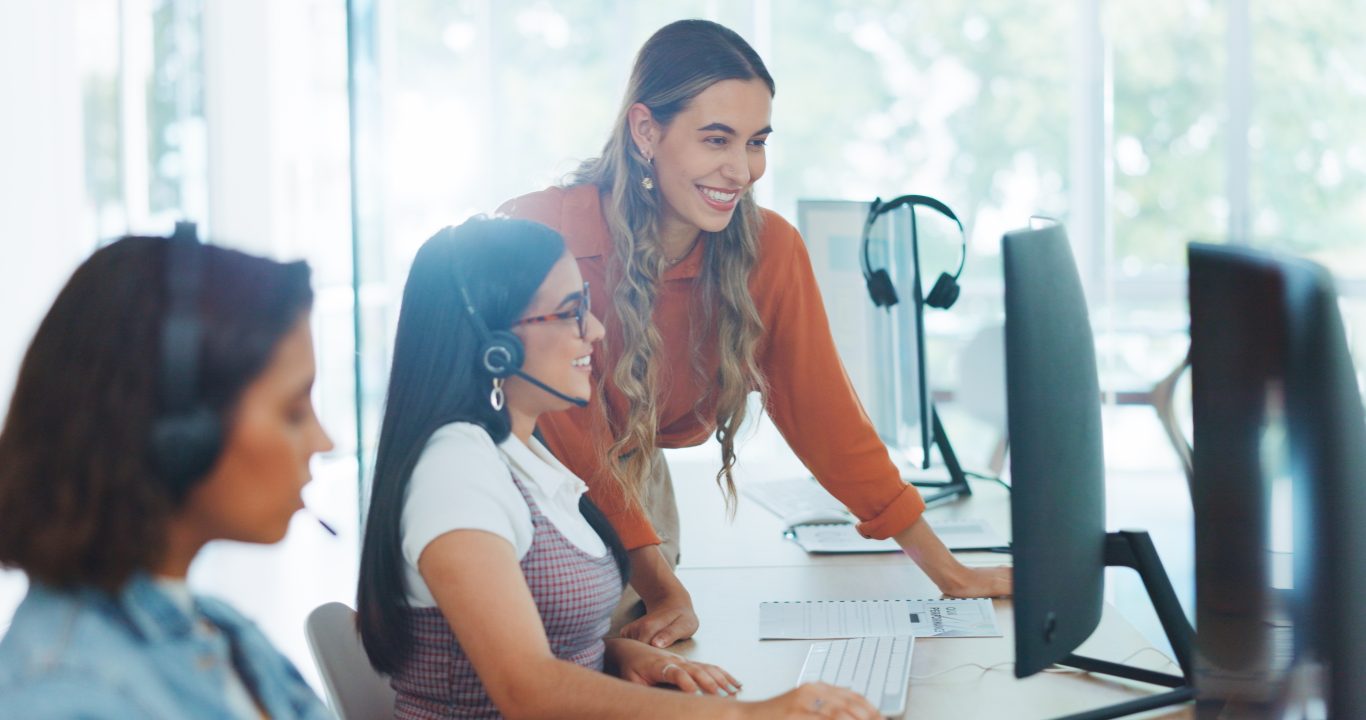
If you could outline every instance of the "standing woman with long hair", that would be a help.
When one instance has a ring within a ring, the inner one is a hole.
[[[599,157],[583,163],[570,186],[552,188],[508,201],[499,212],[542,222],[561,231],[585,278],[590,281],[607,330],[603,361],[593,365],[598,392],[592,405],[542,417],[539,427],[553,453],[581,478],[620,535],[631,558],[632,586],[645,603],[646,614],[621,628],[622,635],[665,646],[690,635],[698,627],[690,598],[671,570],[677,559],[677,512],[667,467],[659,449],[698,445],[713,434],[722,446],[718,483],[734,504],[735,437],[745,418],[748,395],[758,391],[771,418],[814,476],[861,519],[860,532],[874,538],[893,537],[945,593],[958,596],[1003,596],[1012,592],[1009,568],[969,568],[958,562],[923,519],[924,502],[916,489],[904,482],[861,406],[838,358],[809,258],[798,232],[779,215],[756,206],[751,187],[763,174],[775,84],[759,56],[738,34],[714,22],[684,19],[660,29],[640,49],[616,123]],[[619,623],[628,619],[635,598],[627,597]]]
[[[589,369],[604,327],[590,312],[589,290],[558,232],[524,220],[477,218],[431,237],[418,252],[405,285],[363,546],[358,597],[359,630],[372,664],[393,679],[398,720],[495,717],[614,718],[873,718],[878,712],[861,697],[830,685],[809,684],[766,702],[746,703],[695,694],[732,695],[740,688],[725,671],[628,638],[605,638],[628,571],[625,552],[609,524],[585,494],[586,486],[532,436],[538,417],[592,395]],[[673,685],[685,694],[641,686]]]
[[[23,361],[0,441],[0,565],[24,570],[31,585],[0,645],[0,718],[273,718],[277,720],[333,717],[293,667],[249,621],[222,602],[192,595],[185,582],[190,563],[202,546],[215,539],[271,544],[283,538],[309,479],[309,457],[332,447],[310,403],[315,366],[309,323],[312,295],[305,263],[283,264],[183,238],[130,237],[99,249],[77,269],[41,323]]]

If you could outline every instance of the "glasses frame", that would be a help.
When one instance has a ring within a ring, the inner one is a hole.
[[[591,297],[589,293],[589,281],[584,281],[581,300],[574,309],[544,315],[522,318],[513,323],[512,327],[524,325],[543,323],[562,320],[575,319],[580,338],[586,337],[587,318],[591,311]]]

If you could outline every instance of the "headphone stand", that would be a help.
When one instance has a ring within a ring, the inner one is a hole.
[[[918,488],[933,489],[935,492],[924,495],[924,500],[927,505],[950,500],[969,497],[972,493],[970,485],[937,413],[937,409],[931,404],[931,413],[933,429],[933,444],[938,447],[950,477],[949,481],[911,481]]]
[[[888,269],[873,269],[868,254],[870,232],[877,217],[903,206],[909,208],[912,270],[912,310],[915,322],[916,383],[920,405],[919,409],[921,444],[923,451],[922,468],[928,469],[931,448],[937,445],[949,474],[949,481],[910,481],[915,487],[936,490],[923,498],[929,504],[972,495],[971,489],[934,406],[927,383],[924,321],[925,305],[945,310],[953,305],[960,293],[957,281],[963,271],[967,257],[967,241],[962,222],[947,205],[933,197],[912,194],[903,195],[883,204],[880,197],[873,200],[862,229],[860,246],[861,266],[870,296],[875,306],[888,309],[900,302]],[[916,212],[916,206],[924,206],[945,216],[957,225],[962,241],[962,252],[957,270],[952,274],[942,273],[927,296],[923,289]]]

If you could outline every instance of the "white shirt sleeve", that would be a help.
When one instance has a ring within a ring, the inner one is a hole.
[[[438,429],[427,443],[411,476],[402,516],[402,547],[405,560],[415,575],[419,557],[428,544],[443,534],[460,529],[483,530],[507,539],[513,546],[520,561],[530,549],[534,532],[528,505],[512,481],[510,470],[489,435],[480,427],[467,423],[454,423]]]

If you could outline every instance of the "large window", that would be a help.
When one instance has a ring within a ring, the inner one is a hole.
[[[188,217],[205,222],[208,209],[207,131],[205,125],[203,3],[197,0],[142,0],[119,3],[79,0],[76,20],[82,88],[83,149],[88,220],[95,237],[112,238],[133,229],[148,232],[170,227],[177,218]]]
[[[1251,243],[1308,254],[1329,266],[1343,278],[1366,280],[1366,245],[1362,236],[1366,223],[1366,127],[1360,120],[1366,113],[1366,46],[1343,19],[1343,4],[1321,1],[1290,4],[1251,3],[1250,59],[1253,94],[1248,142],[1251,156]]]
[[[189,580],[198,590],[223,597],[254,619],[309,677],[315,675],[302,635],[304,614],[323,601],[354,598],[358,528],[351,247],[349,204],[346,32],[346,6],[333,0],[297,0],[287,3],[206,2],[202,0],[55,0],[0,6],[0,25],[42,27],[42,42],[27,51],[42,82],[33,84],[31,106],[53,115],[43,121],[71,131],[15,162],[31,163],[35,180],[68,151],[74,156],[70,197],[51,198],[27,187],[4,188],[44,208],[28,234],[0,239],[7,274],[19,243],[27,244],[17,260],[24,264],[31,244],[53,254],[67,243],[74,247],[67,264],[35,263],[18,271],[25,301],[47,303],[81,259],[100,244],[127,233],[164,234],[181,218],[196,220],[208,241],[282,259],[306,258],[313,268],[315,346],[319,368],[314,400],[337,449],[313,462],[314,481],[304,492],[309,505],[338,528],[341,538],[326,537],[313,519],[301,514],[285,542],[269,547],[213,543],[196,560]],[[26,585],[19,573],[0,573],[0,634]],[[10,333],[5,327],[5,385],[13,382],[8,357],[22,354],[32,331]],[[72,98],[70,119],[52,112],[60,103],[44,103],[49,94]],[[73,56],[49,64],[49,47],[55,55],[70,47]],[[19,142],[46,143],[49,136],[31,133]],[[46,307],[36,307],[34,325]]]

